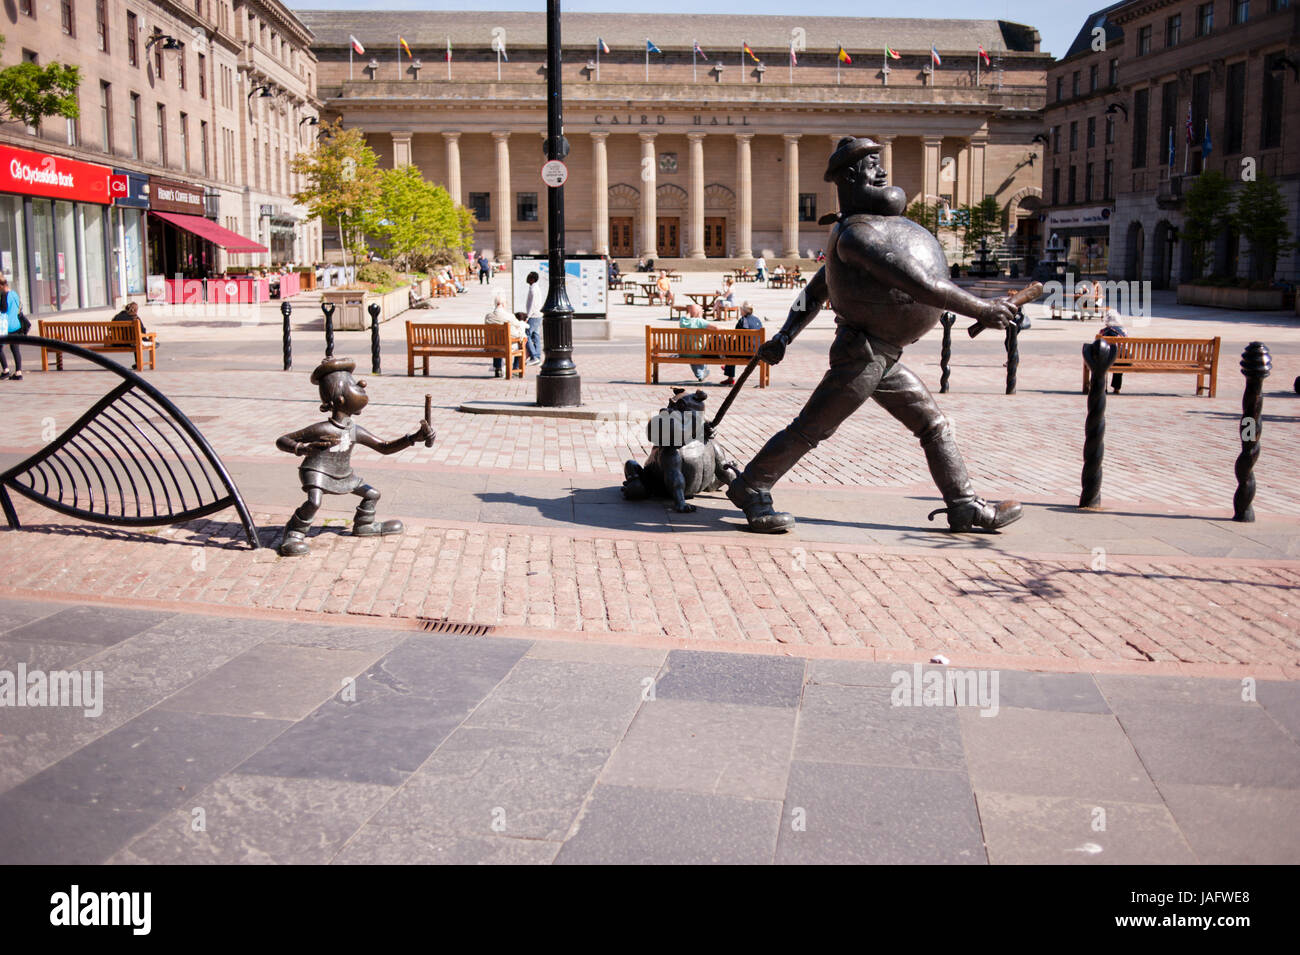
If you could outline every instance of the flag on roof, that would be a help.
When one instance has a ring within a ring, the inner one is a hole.
[[[349,35],[349,39],[352,47],[356,54],[361,55],[365,53],[364,47],[358,39],[354,35]]]
[[[901,58],[900,54],[887,44],[885,50],[885,55],[890,58],[896,60]]]
[[[797,65],[797,59],[796,50],[793,40],[791,43],[789,52],[790,56],[790,61],[792,65]]]
[[[654,53],[661,54],[662,51],[648,38],[646,40],[646,51],[649,53]]]
[[[837,57],[838,61],[848,64],[852,63],[851,58],[842,45],[838,47]]]
[[[402,50],[406,53],[408,57],[413,59],[413,55],[410,47],[404,37],[399,35],[399,44]]]
[[[742,48],[744,53],[749,55],[752,60],[756,63],[760,63],[759,59],[752,49],[748,46],[747,42],[742,41]]]
[[[693,41],[693,52],[701,58],[707,60],[708,58],[706,53],[702,49],[698,43],[698,41]]]
[[[452,46],[448,35],[446,48],[445,59],[448,63],[452,61]]]
[[[932,43],[931,51],[932,61],[934,65],[938,66],[942,65],[941,57],[934,45]]]
[[[984,49],[981,44],[978,48],[979,55],[983,60],[986,65],[991,65],[991,60],[988,54]]]
[[[610,54],[610,49],[605,43],[602,38],[598,38],[597,44],[599,49],[602,54]]]

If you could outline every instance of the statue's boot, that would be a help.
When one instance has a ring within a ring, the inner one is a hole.
[[[375,509],[372,503],[367,506],[367,502],[359,506],[354,516],[352,535],[357,537],[384,536],[403,534],[404,526],[400,520],[391,520],[380,522],[375,519]]]
[[[1022,505],[1014,500],[990,503],[977,496],[955,441],[951,425],[940,416],[922,436],[922,444],[932,476],[947,505],[928,514],[931,521],[938,513],[947,513],[950,531],[964,533],[974,530],[995,531],[1016,521],[1022,516]]]
[[[310,549],[305,539],[306,533],[310,530],[311,522],[302,518],[295,512],[285,527],[284,535],[278,551],[281,556],[302,556],[309,553]]]
[[[991,503],[977,497],[966,500],[951,502],[948,506],[931,512],[928,519],[933,520],[938,513],[947,513],[950,530],[957,533],[964,533],[977,529],[987,531],[995,531],[1018,520],[1022,515],[1022,504],[1013,500]]]
[[[731,482],[726,492],[729,499],[744,512],[750,530],[760,533],[780,533],[788,530],[795,525],[795,518],[789,513],[776,511],[773,507],[770,492],[752,487],[740,475]]]

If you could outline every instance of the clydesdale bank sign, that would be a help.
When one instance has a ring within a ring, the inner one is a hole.
[[[110,168],[96,164],[0,145],[0,192],[13,193],[103,204],[111,204],[113,180],[127,177],[115,177]]]

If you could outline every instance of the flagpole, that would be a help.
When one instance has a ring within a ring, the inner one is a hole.
[[[349,80],[353,81],[353,47],[350,39],[349,44]]]
[[[745,81],[745,57],[744,48],[745,44],[742,40],[742,51],[740,57],[740,74],[742,85]]]
[[[402,50],[401,52],[400,38],[397,50],[397,78],[400,82],[401,76],[401,62],[400,58]]]
[[[451,66],[451,48],[449,36],[447,38],[447,55],[446,59],[447,65],[447,76],[449,83],[452,79]]]
[[[501,51],[499,45],[496,51],[498,82],[502,81],[501,80]]]
[[[596,81],[599,82],[600,76],[600,43],[598,37],[598,42],[596,46]]]
[[[976,73],[976,86],[978,87],[980,84],[980,78],[981,58],[978,52],[977,54],[976,59],[977,72]]]
[[[698,77],[697,76],[695,41],[693,41],[692,59],[693,75],[693,82],[697,82]]]
[[[649,45],[649,38],[646,38],[645,57],[645,82],[649,82],[648,67]]]

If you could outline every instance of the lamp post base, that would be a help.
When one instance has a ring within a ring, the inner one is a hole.
[[[537,405],[543,407],[575,407],[581,404],[581,377],[577,375],[561,376],[543,376],[539,375],[537,379],[536,398]]]

